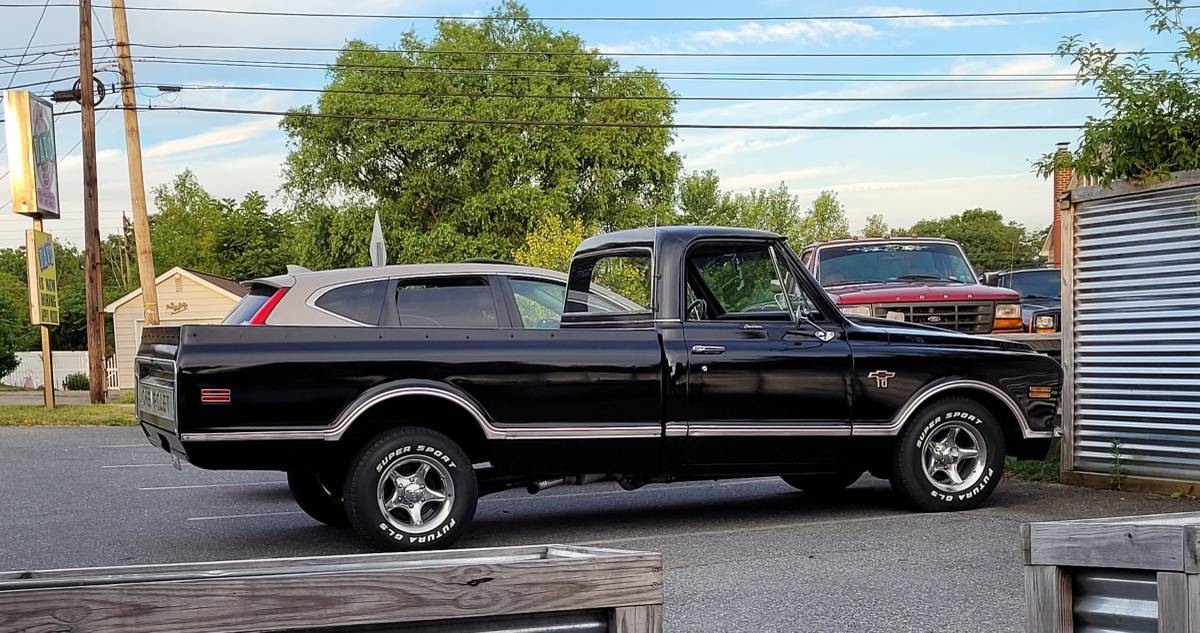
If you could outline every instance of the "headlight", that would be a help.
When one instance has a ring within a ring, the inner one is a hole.
[[[1021,318],[1021,304],[996,304],[995,315],[994,315],[996,319],[1004,319]]]
[[[1038,315],[1035,320],[1035,330],[1039,332],[1054,332],[1056,328],[1055,319],[1053,315]]]
[[[853,305],[849,306],[842,306],[841,310],[844,314],[852,316],[872,316],[873,313],[870,305]]]
[[[1017,303],[998,303],[995,307],[993,326],[993,331],[1021,332],[1024,328],[1022,314],[1021,304]]]

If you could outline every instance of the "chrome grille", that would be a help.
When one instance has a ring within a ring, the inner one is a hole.
[[[874,304],[875,316],[886,319],[889,313],[900,312],[906,321],[934,326],[971,334],[986,334],[991,332],[993,320],[993,302],[920,302],[916,303],[896,303]]]

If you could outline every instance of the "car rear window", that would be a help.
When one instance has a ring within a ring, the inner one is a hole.
[[[397,289],[396,302],[400,327],[436,327],[491,328],[499,327],[496,304],[490,287],[485,279],[474,277],[456,277],[401,282]]]
[[[259,284],[252,286],[250,290],[223,320],[222,324],[246,325],[278,289],[273,287]]]
[[[377,326],[388,284],[387,279],[353,284],[338,287],[324,293],[315,302],[315,306],[332,313],[357,322]]]

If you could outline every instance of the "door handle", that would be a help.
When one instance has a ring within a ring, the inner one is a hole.
[[[691,348],[692,354],[703,354],[710,355],[721,354],[725,352],[725,346],[707,345],[695,345]]]

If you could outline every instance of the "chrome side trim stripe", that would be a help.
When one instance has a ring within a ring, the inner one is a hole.
[[[914,395],[887,425],[871,426],[855,425],[853,432],[853,436],[896,436],[920,406],[935,396],[948,390],[964,388],[980,390],[993,395],[1006,405],[1020,425],[1022,436],[1026,439],[1041,439],[1053,437],[1053,431],[1035,431],[1031,429],[1023,411],[1013,398],[1001,389],[991,384],[975,380],[959,379],[936,384]]]
[[[692,423],[688,428],[687,437],[783,437],[806,436],[847,437],[852,434],[850,425],[782,424],[731,424],[709,423]]]
[[[343,412],[330,427],[318,429],[276,430],[184,433],[180,439],[189,442],[220,441],[308,440],[336,441],[346,433],[354,422],[376,404],[393,398],[416,395],[443,398],[458,405],[475,419],[488,440],[608,438],[612,439],[661,437],[662,431],[660,424],[606,426],[596,425],[551,426],[514,428],[497,426],[490,421],[480,408],[470,401],[452,392],[431,387],[401,387],[373,395]]]

